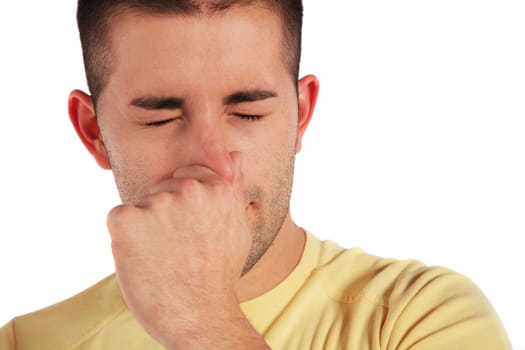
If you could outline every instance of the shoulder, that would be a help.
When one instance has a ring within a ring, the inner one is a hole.
[[[15,344],[17,349],[49,349],[70,348],[94,334],[126,309],[115,276],[111,275],[88,289],[71,298],[41,310],[25,315],[14,318],[0,333],[6,339]]]
[[[387,259],[368,254],[360,249],[342,249],[329,242],[323,242],[325,254],[324,258],[320,258],[321,264],[314,273],[322,282],[325,292],[330,299],[352,314],[353,323],[361,323],[364,330],[375,333],[368,335],[380,337],[384,342],[387,338],[390,344],[398,344],[398,348],[431,349],[447,348],[452,349],[510,349],[507,336],[499,318],[489,301],[479,288],[467,277],[444,267],[427,266],[417,260],[405,260]]]
[[[412,294],[409,292],[423,289],[431,284],[434,289],[436,282],[444,280],[448,283],[463,284],[470,289],[475,286],[466,277],[456,273],[452,270],[437,266],[429,267],[416,260],[400,260],[389,258],[383,258],[366,253],[361,248],[346,249],[340,248],[330,241],[322,243],[319,266],[315,272],[320,279],[331,279],[327,292],[331,298],[343,301],[348,301],[358,299],[363,296],[375,301],[380,304],[390,304],[394,295],[392,295],[394,290],[403,291],[403,295]],[[335,276],[339,277],[334,280]]]

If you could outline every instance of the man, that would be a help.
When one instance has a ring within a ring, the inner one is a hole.
[[[103,169],[112,169],[123,204],[113,209],[108,216],[116,273],[81,294],[49,308],[17,318],[0,330],[1,349],[178,349],[510,349],[502,326],[490,303],[468,279],[445,269],[426,267],[417,262],[380,259],[356,249],[347,251],[330,242],[321,242],[292,222],[289,207],[295,155],[301,148],[301,142],[313,112],[319,87],[317,79],[311,75],[298,79],[302,6],[300,1],[253,0],[187,1],[118,0],[112,1],[79,0],[78,19],[90,94],[75,90],[69,97],[70,118],[82,142]]]

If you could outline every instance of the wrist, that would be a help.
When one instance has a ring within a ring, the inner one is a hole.
[[[213,348],[222,349],[270,349],[262,337],[253,327],[243,314],[237,303],[235,308],[228,309],[224,309],[220,312],[210,310],[205,319],[191,321],[185,324],[179,324],[178,328],[172,332],[170,332],[171,336],[162,343],[168,350],[195,349],[209,349]]]

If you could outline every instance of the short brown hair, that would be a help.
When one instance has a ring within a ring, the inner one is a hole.
[[[110,19],[124,9],[136,10],[153,14],[183,14],[188,15],[204,13],[210,14],[226,10],[236,5],[247,5],[255,3],[265,5],[278,14],[283,25],[284,43],[282,58],[284,63],[289,67],[289,71],[294,82],[298,79],[301,50],[301,36],[303,11],[302,0],[78,0],[77,19],[83,54],[85,70],[89,89],[96,104],[106,85],[112,70],[110,54],[108,44],[107,35]]]

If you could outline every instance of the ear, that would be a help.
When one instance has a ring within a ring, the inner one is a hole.
[[[302,139],[313,114],[319,90],[319,82],[316,76],[312,75],[308,75],[298,80],[298,133],[297,138],[296,153],[300,152],[302,145]]]
[[[94,105],[91,96],[79,90],[75,90],[70,93],[68,101],[68,107],[70,119],[79,137],[88,151],[92,154],[99,166],[104,169],[111,169],[111,167],[103,141],[100,132],[96,116]]]

